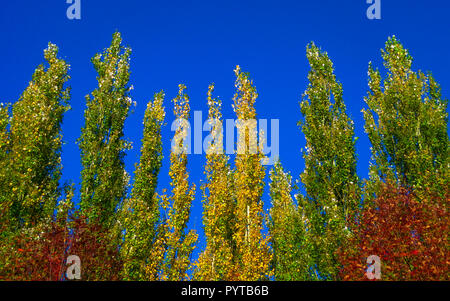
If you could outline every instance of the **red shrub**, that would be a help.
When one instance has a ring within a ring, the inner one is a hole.
[[[381,258],[381,280],[409,280],[413,281],[436,280],[449,280],[450,272],[449,249],[448,236],[450,223],[448,208],[448,193],[446,199],[434,198],[419,200],[405,188],[398,189],[386,186],[375,202],[374,206],[364,210],[352,236],[347,245],[338,251],[342,266],[340,274],[342,280],[367,280],[365,274],[367,267],[366,261],[369,256],[376,255]]]
[[[87,223],[85,218],[74,218],[69,227],[60,223],[56,222],[27,229],[23,229],[19,232],[3,238],[0,250],[0,280],[21,281],[50,281],[67,280],[65,274],[67,267],[66,261],[68,256],[77,255],[81,261],[81,280],[119,280],[122,265],[119,258],[117,247],[111,239],[110,231],[92,223]]]

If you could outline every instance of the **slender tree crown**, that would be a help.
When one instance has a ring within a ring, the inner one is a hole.
[[[212,281],[223,280],[228,280],[233,277],[234,265],[234,250],[233,235],[235,224],[234,213],[235,205],[233,197],[232,174],[228,161],[228,156],[224,154],[223,147],[223,133],[221,107],[221,100],[213,97],[214,84],[209,86],[207,99],[209,108],[208,120],[212,121],[210,135],[211,140],[207,151],[206,160],[205,174],[207,182],[202,186],[203,194],[203,221],[206,239],[206,248],[200,256],[199,261],[197,265],[196,278],[200,280]]]
[[[134,184],[132,190],[131,197],[124,202],[121,212],[125,234],[121,250],[124,263],[124,278],[127,280],[151,280],[157,277],[157,272],[148,270],[156,260],[154,255],[155,243],[157,239],[159,223],[160,223],[160,205],[156,196],[157,179],[162,163],[163,156],[162,151],[162,145],[161,128],[164,124],[165,112],[163,105],[164,93],[160,92],[155,95],[153,100],[148,103],[144,118],[144,130],[142,142],[140,161],[136,167]]]
[[[256,120],[256,113],[254,105],[258,95],[249,74],[241,72],[238,65],[235,70],[236,78],[236,90],[233,107],[238,120],[238,132],[241,137],[238,141],[235,163],[234,182],[236,201],[236,231],[234,235],[237,251],[237,280],[252,281],[266,279],[270,276],[269,266],[272,256],[269,246],[269,239],[263,234],[264,216],[262,197],[264,185],[265,170],[261,163],[263,155],[260,151],[256,135],[256,125],[250,121]]]
[[[3,195],[2,203],[8,208],[11,223],[28,226],[52,217],[60,194],[59,180],[61,176],[61,152],[62,140],[61,127],[64,113],[69,109],[70,89],[65,87],[65,83],[70,79],[68,73],[70,66],[63,60],[58,58],[58,49],[56,45],[50,43],[44,53],[46,63],[37,67],[29,84],[19,99],[12,107],[12,115],[9,133],[5,128],[8,114],[4,106],[1,111],[1,134],[6,140],[2,140],[1,150],[4,161],[3,166],[8,173],[8,180],[2,179],[2,186],[7,187],[10,192]]]
[[[125,150],[131,148],[130,144],[123,139],[124,134],[123,129],[132,102],[129,93],[132,88],[128,85],[130,73],[129,68],[131,50],[122,46],[122,39],[120,33],[115,33],[110,47],[104,50],[103,54],[98,54],[93,57],[92,62],[98,74],[97,78],[98,86],[90,95],[86,96],[87,108],[84,115],[85,122],[79,142],[81,153],[81,160],[83,168],[81,175],[81,201],[80,206],[83,213],[89,218],[107,224],[111,221],[117,206],[125,196],[129,178],[124,168],[124,162]]]
[[[336,277],[338,265],[337,259],[334,255],[334,251],[348,232],[346,227],[354,217],[359,203],[359,181],[356,171],[355,139],[353,121],[347,116],[344,102],[342,85],[336,80],[333,65],[327,54],[312,43],[307,47],[307,56],[311,69],[308,75],[309,83],[300,106],[304,119],[300,124],[306,139],[306,152],[304,153],[305,169],[300,178],[306,190],[306,197],[298,197],[299,205],[306,218],[307,235],[305,251],[311,255],[313,264],[310,268],[315,271],[314,277],[332,279]]]
[[[171,206],[168,211],[168,216],[164,227],[166,251],[164,257],[164,262],[162,274],[162,280],[178,281],[187,279],[190,266],[191,256],[197,240],[197,235],[194,230],[187,231],[187,227],[190,215],[191,206],[195,196],[195,185],[190,186],[188,181],[187,162],[188,162],[187,151],[184,146],[188,133],[188,129],[186,124],[181,123],[176,129],[174,139],[175,141],[171,151],[170,160],[171,164],[169,174],[171,181],[172,192],[171,196],[165,199],[166,205],[163,201],[163,209],[169,207],[168,201]],[[184,91],[187,86],[180,84],[178,96],[173,99],[174,107],[174,114],[177,120],[188,120],[190,113],[189,97]]]
[[[370,181],[368,189],[371,198],[382,181],[390,181],[416,189],[420,195],[426,190],[441,191],[449,185],[449,139],[447,133],[448,116],[447,111],[448,101],[442,98],[440,86],[436,82],[431,74],[426,75],[421,72],[411,71],[412,57],[395,36],[388,39],[386,46],[382,53],[385,68],[389,71],[383,83],[380,72],[369,65],[369,93],[365,100],[368,106],[363,112],[366,123],[365,128],[372,145],[372,164],[370,168]]]

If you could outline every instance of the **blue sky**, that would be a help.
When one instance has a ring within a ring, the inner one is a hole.
[[[69,4],[64,0],[41,0],[37,1],[3,1],[0,5],[0,56],[3,60],[0,66],[0,102],[15,102],[26,87],[36,66],[43,61],[43,50],[50,41],[60,46],[60,56],[66,59],[71,65],[72,110],[65,115],[63,130],[65,144],[63,148],[63,180],[80,182],[80,152],[75,142],[83,125],[84,96],[96,88],[96,74],[90,60],[94,54],[109,46],[113,32],[117,30],[121,32],[125,43],[133,49],[131,65],[131,82],[134,86],[132,97],[137,106],[126,122],[126,138],[134,143],[134,150],[127,152],[126,163],[128,172],[133,173],[134,163],[138,161],[143,117],[147,102],[156,91],[166,91],[167,125],[163,130],[165,159],[161,172],[159,190],[168,186],[169,151],[171,136],[170,125],[173,120],[171,100],[177,93],[177,84],[187,84],[192,110],[201,110],[207,115],[206,94],[209,83],[216,82],[216,95],[223,99],[224,118],[235,118],[231,107],[234,90],[234,68],[238,63],[244,71],[250,72],[259,93],[256,107],[259,118],[280,119],[280,155],[283,163],[296,180],[304,167],[300,151],[306,142],[296,123],[301,117],[298,102],[307,85],[308,65],[304,49],[311,40],[327,52],[334,63],[337,77],[342,84],[348,113],[354,121],[357,138],[358,174],[363,178],[367,177],[370,155],[369,150],[370,144],[363,128],[364,123],[361,111],[365,106],[363,98],[367,93],[367,69],[369,60],[382,69],[380,50],[389,36],[396,35],[410,51],[414,59],[413,68],[432,72],[441,85],[444,97],[450,98],[449,53],[450,45],[449,2],[442,0],[418,1],[408,0],[381,0],[381,20],[368,20],[366,16],[368,5],[365,0],[259,1],[136,1],[81,0],[81,20],[69,20],[65,14]],[[189,160],[190,179],[199,187],[203,176],[204,155],[190,155]],[[201,192],[197,188],[197,197],[192,210],[191,226],[201,233]],[[267,190],[264,197],[268,208],[269,200]]]

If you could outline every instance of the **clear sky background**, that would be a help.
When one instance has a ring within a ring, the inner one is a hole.
[[[358,173],[361,178],[367,178],[370,155],[370,143],[364,131],[364,121],[361,111],[365,106],[363,98],[367,93],[367,72],[369,60],[382,69],[380,50],[389,36],[396,35],[413,55],[413,70],[431,71],[442,87],[443,97],[450,98],[450,39],[449,2],[442,0],[381,0],[381,20],[368,20],[366,16],[367,0],[251,1],[242,0],[212,1],[151,1],[81,0],[81,20],[69,20],[65,14],[69,4],[64,0],[0,1],[0,102],[15,102],[26,87],[34,70],[43,60],[43,51],[49,41],[59,46],[61,56],[71,64],[69,84],[72,88],[71,110],[64,116],[63,181],[74,181],[79,189],[81,167],[79,150],[76,142],[84,122],[85,96],[96,88],[96,73],[90,61],[91,57],[110,45],[112,35],[116,30],[121,31],[125,44],[132,48],[131,72],[132,96],[137,106],[126,122],[126,139],[134,142],[134,148],[126,156],[126,170],[133,175],[134,163],[139,160],[140,141],[142,137],[142,122],[147,101],[159,90],[166,92],[167,124],[163,131],[165,157],[158,190],[169,187],[168,175],[170,143],[173,133],[169,130],[173,119],[171,99],[176,96],[178,83],[186,83],[191,101],[191,109],[203,111],[204,119],[207,114],[206,94],[209,83],[216,82],[216,93],[223,101],[223,118],[235,118],[231,107],[234,90],[234,68],[238,63],[244,71],[249,71],[260,94],[256,104],[258,118],[280,119],[280,157],[285,167],[297,180],[304,166],[300,151],[306,142],[296,122],[301,118],[299,102],[307,84],[308,63],[305,54],[305,47],[311,40],[327,51],[335,66],[335,72],[343,87],[347,111],[355,123],[355,133],[357,137]],[[203,179],[204,155],[190,155],[189,160],[190,179],[199,187]],[[201,215],[201,191],[197,188],[197,197],[194,203],[190,225],[201,234],[200,250],[204,244]],[[264,195],[265,209],[269,208],[270,201],[267,188]]]

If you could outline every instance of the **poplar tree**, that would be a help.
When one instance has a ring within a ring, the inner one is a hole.
[[[171,164],[169,174],[171,181],[172,193],[170,197],[164,196],[162,198],[163,209],[167,209],[168,214],[163,227],[165,250],[161,274],[161,280],[178,281],[189,279],[187,272],[190,267],[191,256],[197,240],[197,235],[193,229],[188,231],[187,227],[190,215],[191,206],[195,196],[195,185],[189,186],[189,175],[187,171],[188,154],[187,143],[188,131],[190,131],[188,121],[190,113],[189,97],[184,91],[187,86],[180,84],[178,95],[173,99],[174,107],[174,114],[179,124],[174,135],[170,157]]]
[[[210,143],[207,148],[205,174],[207,183],[202,186],[203,194],[203,219],[206,241],[206,247],[200,256],[197,264],[196,279],[203,281],[222,281],[231,279],[233,276],[234,267],[233,263],[234,259],[233,253],[234,249],[233,236],[235,219],[234,218],[235,203],[233,198],[232,175],[231,169],[228,163],[228,156],[224,154],[223,143],[223,121],[221,111],[222,101],[217,98],[213,98],[214,84],[209,86],[207,97],[209,109],[208,119],[210,123]]]
[[[366,124],[365,129],[371,141],[372,163],[370,167],[370,181],[367,188],[369,198],[373,198],[378,190],[381,183],[386,181],[396,183],[400,186],[413,188],[420,198],[426,190],[440,193],[444,196],[445,188],[449,186],[449,140],[447,132],[448,115],[447,110],[448,101],[442,98],[441,89],[431,74],[426,75],[421,72],[412,71],[412,57],[394,35],[386,41],[385,49],[381,51],[384,65],[388,72],[386,77],[383,81],[379,70],[374,70],[371,63],[368,70],[370,91],[365,99],[368,108],[363,111]]]
[[[117,206],[125,196],[128,183],[128,176],[124,168],[124,162],[125,150],[131,147],[123,138],[124,122],[128,115],[130,106],[132,102],[129,93],[132,88],[128,85],[130,74],[129,67],[131,50],[122,46],[122,39],[120,33],[116,32],[113,36],[111,46],[91,59],[97,74],[98,87],[90,95],[86,96],[87,108],[84,114],[85,122],[79,142],[79,146],[81,150],[81,161],[83,168],[81,174],[81,197],[80,208],[82,213],[90,220],[98,222],[108,226],[112,220]]]
[[[62,140],[61,127],[64,113],[69,109],[70,89],[64,86],[69,79],[68,73],[70,66],[62,59],[58,58],[58,49],[56,45],[49,43],[48,48],[44,50],[44,57],[47,63],[39,65],[35,71],[29,84],[19,99],[12,107],[12,115],[9,134],[4,130],[7,121],[6,108],[1,109],[2,153],[3,159],[8,161],[2,164],[8,174],[3,184],[7,190],[2,192],[2,205],[8,208],[10,222],[17,227],[31,226],[43,221],[49,221],[53,216],[57,201],[61,194],[59,183],[62,168],[61,161],[61,152]]]
[[[269,246],[269,238],[263,235],[263,231],[265,214],[263,208],[262,196],[264,187],[265,170],[262,164],[263,155],[256,136],[256,112],[254,106],[258,94],[248,73],[243,73],[238,65],[235,70],[236,80],[236,92],[234,96],[234,110],[237,116],[237,126],[240,137],[237,144],[237,151],[235,162],[234,182],[236,201],[237,202],[235,211],[236,221],[236,229],[234,234],[237,256],[237,267],[236,276],[237,280],[253,281],[267,279],[270,275],[269,267],[272,255]]]
[[[163,91],[155,94],[153,101],[148,103],[143,122],[144,127],[141,151],[139,164],[136,166],[135,179],[130,199],[126,200],[122,208],[122,215],[123,225],[125,232],[124,242],[121,248],[122,258],[124,262],[124,280],[147,280],[147,267],[152,265],[152,261],[156,260],[152,255],[154,243],[157,238],[157,233],[160,214],[160,208],[155,192],[157,185],[159,171],[162,165],[163,155],[161,129],[164,123],[165,114],[165,110],[163,106],[164,95]],[[153,274],[150,278],[157,277]]]
[[[308,75],[309,84],[300,106],[304,120],[299,123],[306,138],[306,152],[304,153],[305,169],[301,175],[301,179],[307,195],[298,197],[299,206],[305,218],[306,230],[306,239],[304,251],[311,256],[312,263],[310,267],[312,279],[336,279],[339,265],[335,253],[342,241],[349,233],[347,226],[351,224],[358,208],[360,191],[359,180],[356,174],[356,163],[354,129],[353,123],[347,115],[343,97],[342,85],[336,80],[333,65],[327,54],[312,43],[307,46],[307,56],[311,69]]]
[[[283,167],[278,160],[270,173],[270,195],[272,203],[272,207],[270,210],[270,220],[269,229],[271,238],[273,253],[272,269],[276,281],[303,281],[309,279],[307,257],[303,256],[302,251],[305,233],[300,214],[296,205],[291,195],[292,191],[292,178],[290,174],[284,171]]]

